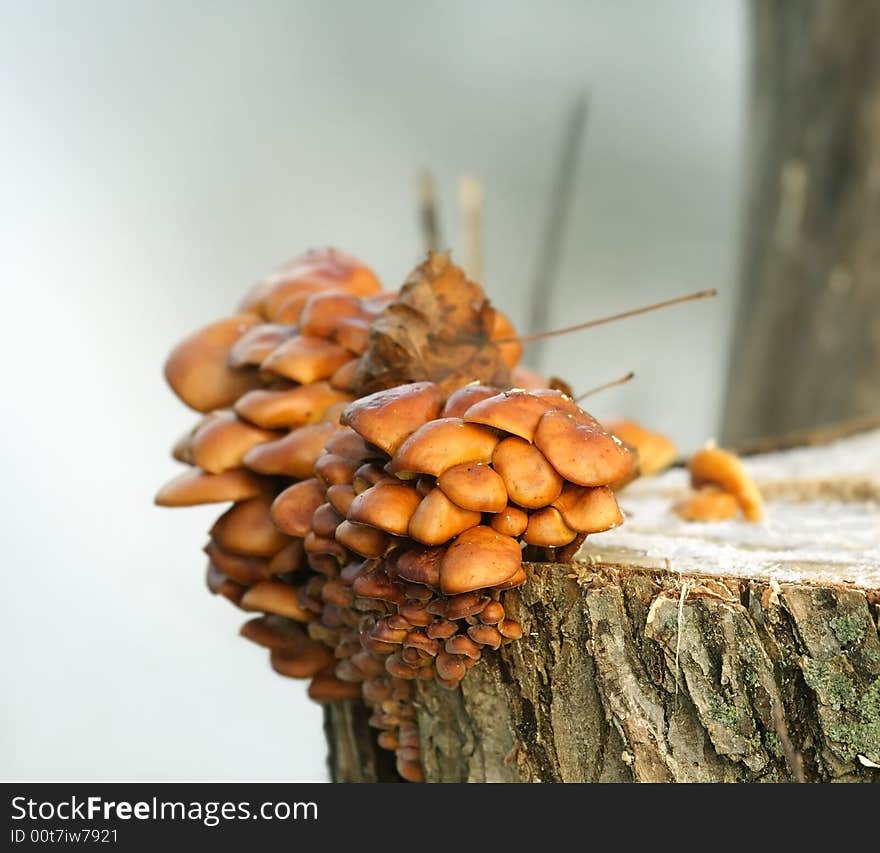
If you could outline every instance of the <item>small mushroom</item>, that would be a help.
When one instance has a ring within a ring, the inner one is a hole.
[[[492,625],[482,624],[470,626],[467,633],[470,639],[477,644],[487,646],[494,650],[498,649],[502,642],[503,638],[498,629]]]
[[[494,431],[478,424],[466,423],[459,418],[444,418],[431,421],[422,426],[406,439],[394,455],[387,468],[389,472],[402,476],[418,474],[427,474],[438,477],[450,468],[463,463],[474,462],[488,463],[499,440]]]
[[[482,517],[479,512],[463,509],[451,501],[440,488],[435,488],[425,497],[421,499],[409,522],[408,531],[410,537],[426,545],[441,545],[466,530],[480,524]]]
[[[272,649],[270,653],[270,664],[275,671],[284,676],[296,678],[310,678],[333,663],[332,653],[327,647],[320,643],[313,641],[305,641],[301,647],[293,651],[285,649]]]
[[[490,601],[479,613],[480,622],[490,625],[498,625],[505,617],[505,611],[503,605],[497,601]]]
[[[207,419],[196,429],[190,441],[190,455],[193,463],[209,473],[218,474],[224,471],[241,467],[247,452],[260,444],[273,441],[278,438],[278,433],[256,427],[238,418],[234,411],[217,412],[214,417]]]
[[[397,481],[381,481],[357,495],[350,507],[347,515],[348,521],[369,525],[389,533],[402,536],[406,534],[412,517],[423,500],[414,487]]]
[[[333,388],[327,381],[320,381],[283,390],[257,389],[250,391],[237,400],[234,408],[238,415],[248,421],[266,429],[291,428],[319,422],[332,404],[351,401],[351,394]]]
[[[273,351],[261,364],[261,369],[272,372],[305,385],[309,383],[331,378],[338,369],[352,359],[352,355],[344,348],[334,342],[318,337],[299,335],[288,340]]]
[[[461,656],[453,655],[443,651],[438,654],[435,659],[436,672],[444,681],[457,683],[463,679],[467,670]]]
[[[479,660],[481,656],[481,651],[478,645],[470,638],[463,634],[459,634],[446,640],[444,648],[447,653],[453,655],[463,655],[473,660]]]
[[[382,569],[362,572],[354,581],[352,588],[354,592],[358,596],[396,603],[401,601],[403,597],[399,588]]]
[[[674,443],[660,433],[650,431],[633,421],[627,420],[619,420],[607,425],[607,429],[628,445],[636,450],[639,473],[643,476],[650,476],[660,472],[674,463],[677,455],[677,449]]]
[[[453,636],[457,633],[458,627],[453,621],[440,617],[433,620],[425,629],[426,636],[432,639],[445,640]]]
[[[502,479],[511,502],[527,508],[540,508],[550,504],[562,493],[563,479],[540,450],[521,437],[511,436],[498,443],[492,458],[493,467]]]
[[[369,340],[371,321],[365,318],[352,317],[340,319],[334,334],[335,340],[352,354],[359,356],[365,353],[369,345]]]
[[[262,383],[256,370],[230,368],[227,363],[229,352],[234,343],[251,328],[259,323],[259,318],[253,315],[241,314],[218,321],[199,330],[189,336],[172,351],[165,363],[165,377],[172,389],[185,404],[198,411],[205,412],[229,406],[243,394]]]
[[[348,511],[356,495],[353,486],[344,484],[334,484],[327,489],[326,495],[327,499],[338,513],[343,516],[347,516]]]
[[[594,487],[583,487],[566,483],[560,496],[553,502],[553,506],[558,509],[566,525],[577,532],[586,533],[595,533],[605,531],[618,526],[624,521],[613,491],[606,486]]]
[[[249,556],[232,553],[224,550],[213,539],[203,549],[213,564],[227,577],[241,584],[248,586],[270,577],[269,562],[265,557]]]
[[[499,631],[505,639],[510,640],[520,639],[523,634],[522,626],[516,620],[506,619],[498,626]]]
[[[382,557],[386,552],[390,544],[388,533],[366,525],[353,523],[347,520],[342,522],[336,530],[336,540],[347,548],[364,557]]]
[[[323,503],[316,509],[312,518],[311,531],[321,538],[333,537],[338,526],[344,518],[337,513],[330,503]]]
[[[502,511],[493,515],[490,524],[493,529],[500,533],[517,539],[525,531],[528,524],[528,514],[523,510],[518,507],[509,504]]]
[[[326,451],[358,462],[362,464],[369,459],[377,459],[386,457],[383,453],[367,444],[361,436],[349,427],[340,427],[328,440],[325,446]]]
[[[331,423],[320,423],[298,427],[282,438],[256,446],[246,453],[243,461],[247,467],[259,473],[303,479],[311,477],[315,462],[323,451],[325,442],[338,428]]]
[[[304,552],[302,540],[298,538],[292,540],[269,560],[268,566],[268,570],[271,575],[288,574],[297,571],[303,566],[304,558]]]
[[[351,427],[367,441],[381,449],[389,455],[393,455],[408,437],[424,424],[436,418],[442,408],[443,398],[439,388],[432,382],[417,382],[379,391],[360,398],[349,405],[342,417],[342,423]]]
[[[549,410],[542,416],[535,434],[535,445],[544,455],[551,464],[565,479],[582,486],[599,486],[617,482],[630,473],[634,463],[632,455],[617,438],[594,425],[580,422],[575,415],[558,410]]]
[[[462,417],[467,410],[476,403],[499,394],[499,389],[474,382],[455,391],[449,396],[439,416],[443,418],[452,417]]]
[[[403,642],[404,647],[416,649],[432,657],[436,656],[441,651],[442,647],[438,640],[429,638],[422,631],[414,630],[410,630],[406,635]]]
[[[290,535],[302,538],[309,532],[313,515],[319,506],[325,502],[324,488],[316,478],[310,478],[294,484],[283,491],[276,497],[271,507],[271,518],[278,529]]]
[[[332,387],[343,392],[353,393],[357,390],[358,380],[358,375],[361,359],[357,358],[353,358],[337,369],[330,378],[329,382]]]
[[[316,702],[321,703],[361,699],[361,685],[342,681],[335,676],[331,667],[317,673],[313,676],[308,689],[308,697]]]
[[[259,366],[270,353],[287,340],[297,334],[297,326],[275,323],[264,323],[252,327],[233,344],[229,351],[227,362],[230,368],[238,368],[250,366]]]
[[[675,505],[672,510],[685,521],[714,522],[722,521],[735,517],[740,509],[736,496],[708,483]]]
[[[498,513],[506,507],[508,497],[503,478],[495,471],[483,463],[463,463],[447,470],[437,479],[437,485],[449,499],[463,509],[479,512]]]
[[[236,504],[219,518],[211,529],[210,534],[220,547],[227,551],[239,554],[272,557],[289,542],[289,538],[277,529],[269,512],[273,499],[265,494]]]
[[[402,756],[397,758],[396,763],[396,768],[398,773],[404,780],[416,783],[424,781],[424,773],[420,761],[408,760]]]
[[[516,540],[498,533],[489,527],[477,526],[463,532],[448,548],[442,560],[440,572],[440,588],[445,595],[453,595],[496,585],[512,577],[521,566],[521,549]]]
[[[398,611],[412,626],[426,628],[433,620],[432,616],[427,611],[424,605],[419,602],[408,601],[398,605]]]
[[[465,412],[463,419],[468,422],[484,424],[518,436],[529,442],[533,440],[535,431],[541,418],[550,407],[550,403],[527,391],[515,389],[510,391],[506,391],[476,403]]]
[[[447,600],[447,606],[445,615],[447,619],[454,620],[462,619],[479,614],[489,601],[489,596],[476,591],[472,591],[458,595],[450,596]]]
[[[223,575],[218,568],[209,562],[206,577],[206,584],[210,592],[214,594],[220,595],[228,600],[236,606],[240,606],[240,602],[247,589],[245,585],[236,582]]]
[[[343,565],[348,561],[349,557],[344,546],[334,538],[320,537],[313,531],[309,531],[304,538],[303,543],[306,554],[310,556],[317,555],[329,555],[336,559],[339,565]],[[336,574],[337,569],[334,567],[330,573],[332,575]]]
[[[351,484],[357,470],[361,465],[360,461],[347,458],[333,453],[329,453],[325,451],[319,455],[314,464],[313,469],[313,474],[328,486]]]
[[[734,496],[747,520],[757,522],[762,519],[764,508],[763,499],[759,489],[744,467],[741,461],[735,454],[714,446],[708,446],[698,451],[690,458],[689,465],[692,487],[697,488],[709,484],[715,485]]]
[[[242,609],[252,611],[263,611],[267,613],[283,616],[298,622],[309,622],[314,616],[302,607],[297,595],[297,588],[283,582],[272,580],[267,580],[256,584],[247,590],[240,603]]]
[[[446,549],[440,548],[423,548],[415,547],[400,553],[395,560],[395,571],[397,576],[413,583],[439,588],[440,580],[440,565]]]
[[[567,544],[575,538],[576,532],[566,525],[561,514],[555,507],[549,506],[536,511],[530,516],[528,525],[523,537],[528,544],[546,547],[559,547]]]
[[[341,291],[323,291],[312,295],[306,302],[299,319],[299,326],[302,334],[316,337],[329,338],[333,336],[343,318],[360,317],[364,315],[360,299],[352,294]]]
[[[167,507],[176,507],[232,501],[240,501],[255,497],[261,493],[263,487],[260,478],[245,469],[230,469],[218,474],[209,474],[197,469],[193,469],[180,474],[161,487],[154,499],[157,505]]]
[[[301,646],[307,640],[307,636],[299,623],[280,616],[270,614],[249,620],[241,627],[239,634],[257,644],[267,648],[282,648],[295,649]]]

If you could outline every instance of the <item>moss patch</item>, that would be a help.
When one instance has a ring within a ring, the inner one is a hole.
[[[865,634],[865,628],[862,620],[852,616],[846,615],[841,615],[835,617],[830,620],[830,625],[835,636],[842,645],[849,645],[857,643],[861,641]]]

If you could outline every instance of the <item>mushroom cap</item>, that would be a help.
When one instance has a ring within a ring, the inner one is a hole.
[[[660,472],[673,464],[677,456],[677,448],[675,444],[661,433],[650,431],[633,421],[627,420],[620,420],[607,425],[608,430],[637,451],[639,472],[643,476],[650,476]]]
[[[257,367],[281,344],[298,333],[297,327],[293,325],[276,323],[262,323],[247,330],[231,347],[227,359],[227,363],[230,368],[238,368],[250,366]]]
[[[346,392],[353,393],[357,390],[358,384],[358,373],[360,366],[361,358],[353,358],[337,369],[329,379],[330,384],[332,387]]]
[[[196,429],[190,441],[190,455],[193,463],[209,473],[218,474],[229,469],[240,468],[247,452],[259,444],[270,442],[278,438],[278,433],[256,427],[242,420],[232,411],[221,411],[203,421]]]
[[[264,616],[254,618],[245,623],[239,631],[240,635],[263,647],[296,649],[302,646],[308,638],[300,623],[281,616],[269,614]]]
[[[505,535],[517,538],[525,531],[528,524],[528,514],[519,507],[508,504],[502,511],[494,514],[490,522],[490,526],[498,532]]]
[[[310,424],[296,428],[282,438],[255,446],[245,454],[243,460],[245,465],[252,470],[269,475],[282,475],[300,479],[305,479],[311,477],[315,463],[324,450],[324,445],[337,429],[335,425],[325,422],[315,424]]]
[[[445,640],[457,633],[458,627],[455,622],[442,617],[437,617],[426,628],[426,634],[429,638]]]
[[[449,546],[442,560],[440,572],[440,588],[445,595],[453,595],[494,586],[510,578],[521,566],[521,549],[516,540],[498,533],[487,526],[477,526],[465,531]]]
[[[489,597],[484,593],[476,591],[465,593],[448,597],[445,616],[447,619],[454,620],[462,619],[479,614],[489,602]]]
[[[294,484],[283,491],[274,499],[271,508],[271,518],[277,528],[290,535],[302,538],[309,532],[313,515],[319,506],[325,502],[325,493],[322,484],[314,477]]]
[[[256,389],[247,393],[237,400],[234,408],[238,415],[248,421],[266,429],[290,428],[320,422],[327,411],[334,403],[351,401],[351,394],[332,388],[326,380],[283,390]]]
[[[567,544],[575,538],[576,532],[566,525],[561,514],[555,507],[547,506],[531,514],[528,525],[523,537],[528,544],[547,547],[559,547]]]
[[[306,640],[301,646],[294,650],[279,648],[270,650],[270,664],[275,671],[284,676],[296,678],[308,678],[312,677],[333,663],[332,651],[320,642]]]
[[[524,568],[520,566],[516,573],[502,583],[497,584],[494,588],[497,591],[503,591],[519,587],[525,583],[527,579]]]
[[[452,502],[440,488],[434,488],[425,498],[420,498],[420,502],[411,517],[408,528],[409,537],[427,545],[441,545],[466,530],[480,524],[482,518],[481,513],[464,509]]]
[[[495,396],[499,393],[499,389],[474,382],[457,389],[449,396],[441,412],[440,417],[462,417],[471,406],[480,401]]]
[[[268,567],[269,573],[273,575],[280,574],[288,574],[297,571],[303,566],[304,560],[304,550],[302,540],[298,538],[292,540],[269,560]]]
[[[220,572],[221,571],[209,561],[206,576],[206,584],[210,592],[224,597],[236,606],[240,606],[240,602],[247,588],[247,587],[228,578]]]
[[[520,639],[523,634],[522,626],[516,620],[506,619],[498,626],[500,632],[505,639]]]
[[[154,500],[158,506],[175,507],[231,501],[241,501],[259,495],[263,489],[261,478],[244,469],[231,469],[218,474],[209,474],[197,469],[184,472],[163,485],[157,493]]]
[[[444,649],[447,653],[455,655],[464,655],[473,660],[479,660],[481,653],[479,646],[470,638],[464,634],[459,634],[446,640]]]
[[[579,421],[574,415],[558,410],[550,410],[543,415],[536,430],[534,442],[554,468],[567,480],[582,486],[597,486],[610,484],[622,479],[631,471],[634,463],[633,456],[618,439],[597,426]]]
[[[328,488],[326,494],[327,499],[338,513],[343,516],[347,516],[348,511],[356,495],[354,487],[347,484],[335,484]]]
[[[439,415],[443,402],[442,394],[437,386],[430,382],[418,382],[399,386],[361,397],[349,405],[343,414],[341,422],[351,427],[367,441],[378,447],[389,455],[393,455],[405,440],[421,426]]]
[[[566,525],[576,531],[582,533],[598,533],[618,526],[624,521],[614,493],[608,486],[592,487],[584,487],[566,483],[560,496],[553,502],[553,506],[558,509]]]
[[[164,371],[166,379],[173,390],[185,404],[198,411],[205,412],[231,405],[236,399],[249,390],[260,385],[260,379],[256,370],[229,368],[227,361],[230,349],[239,338],[260,321],[254,315],[242,314],[221,320],[202,328],[190,335],[174,348],[166,360]]]
[[[717,447],[706,447],[696,452],[689,461],[689,468],[693,487],[697,488],[706,484],[714,484],[735,497],[747,520],[754,522],[760,521],[763,516],[764,505],[762,496],[759,489],[746,470],[740,459],[735,454]]]
[[[353,523],[346,520],[341,523],[336,531],[336,540],[350,550],[364,557],[382,557],[386,552],[390,544],[388,533],[367,525]]]
[[[332,506],[329,502],[325,502],[316,509],[312,518],[311,527],[311,532],[320,537],[333,537],[337,526],[344,518]]]
[[[406,534],[411,518],[423,500],[415,488],[400,482],[385,481],[376,484],[357,495],[350,507],[347,516],[349,521],[369,525],[389,533],[402,536]]]
[[[505,617],[505,611],[503,605],[498,601],[490,601],[479,613],[480,622],[484,624],[496,625],[502,621]]]
[[[549,505],[560,495],[563,485],[563,479],[541,451],[524,439],[517,436],[510,436],[499,443],[495,449],[492,459],[493,468],[501,476],[510,501],[522,507],[537,508]]]
[[[415,547],[398,554],[394,562],[396,575],[404,580],[438,589],[440,584],[440,565],[446,549],[435,547]]]
[[[701,487],[696,491],[675,505],[672,510],[685,521],[714,522],[726,520],[734,517],[739,513],[740,507],[735,496],[712,484],[708,484]]]
[[[302,384],[306,384],[331,378],[338,369],[352,359],[352,354],[339,345],[323,338],[301,335],[289,339],[270,353],[261,365],[261,370],[267,370]]]
[[[313,614],[304,609],[300,603],[295,586],[276,580],[267,580],[256,584],[248,589],[241,600],[240,607],[245,610],[252,611],[262,611],[291,619],[298,622],[307,622],[314,618]]]
[[[224,550],[215,541],[209,541],[203,549],[214,566],[227,577],[238,583],[248,586],[270,577],[269,562],[266,558],[262,557],[235,554]]]
[[[397,475],[428,474],[438,477],[451,467],[468,462],[489,462],[499,439],[494,431],[481,425],[466,423],[459,418],[443,418],[427,422],[407,438],[396,452],[386,470]]]
[[[370,320],[365,318],[349,317],[340,320],[333,336],[337,342],[351,353],[358,356],[364,354],[368,347],[371,324]]]
[[[361,300],[356,296],[343,290],[329,290],[315,293],[306,300],[299,318],[300,332],[305,335],[326,338],[333,337],[342,319],[354,317],[359,318],[364,317],[366,313],[361,306]]]
[[[332,666],[315,674],[309,684],[308,693],[309,698],[316,702],[321,703],[348,700],[356,700],[361,698],[361,689],[360,684],[343,681],[335,676]]]
[[[359,494],[380,483],[397,483],[401,481],[386,472],[384,468],[375,463],[370,462],[363,464],[357,468],[352,479],[352,484],[358,494]]]
[[[480,645],[484,645],[494,650],[499,648],[502,642],[502,636],[498,630],[494,625],[484,624],[469,626],[467,633],[470,639]]]
[[[361,571],[354,580],[352,587],[355,594],[362,597],[384,601],[397,602],[403,599],[401,591],[384,570],[379,568]],[[387,623],[381,620],[375,624],[387,627]],[[392,641],[383,639],[384,643]],[[405,631],[401,635],[401,641]]]
[[[357,460],[361,463],[366,460],[374,458],[383,458],[384,454],[368,445],[361,436],[349,427],[342,426],[324,445],[327,452],[339,455],[353,460]]]
[[[481,463],[464,463],[446,470],[438,479],[437,484],[447,497],[461,508],[479,512],[498,513],[506,507],[508,497],[504,482],[500,475],[491,468]]]
[[[313,474],[328,486],[350,484],[361,464],[359,460],[355,460],[332,453],[327,453],[326,449],[316,460],[313,467]]]
[[[219,518],[211,529],[210,534],[220,547],[232,553],[257,556],[273,556],[289,542],[289,537],[282,533],[274,524],[270,515],[272,500],[271,496],[262,495],[236,504]]]
[[[457,655],[452,655],[444,651],[435,656],[435,665],[437,673],[444,681],[451,682],[458,682],[463,679],[467,669],[461,656]]]
[[[496,428],[520,437],[529,442],[533,440],[538,423],[551,404],[530,392],[519,389],[515,389],[497,394],[474,404],[463,414],[463,419],[468,422],[482,424]]]

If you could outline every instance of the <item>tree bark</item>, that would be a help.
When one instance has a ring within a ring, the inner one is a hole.
[[[733,339],[722,439],[729,444],[880,412],[877,378],[880,373],[880,248],[876,236],[880,227],[880,5],[872,0],[755,0],[751,3],[753,56],[749,162],[739,311]]]
[[[528,564],[528,583],[505,596],[505,606],[524,627],[524,638],[483,659],[453,692],[428,682],[418,684],[418,707],[424,769],[428,781],[880,781],[880,731],[880,485],[880,429],[818,446],[753,456],[745,462],[767,498],[767,523],[686,524],[670,511],[687,488],[686,472],[679,470],[631,485],[620,497],[628,521],[618,530],[591,537],[574,564]],[[328,710],[331,742],[355,745],[333,750],[334,777],[351,781],[385,780],[363,720],[347,708]]]

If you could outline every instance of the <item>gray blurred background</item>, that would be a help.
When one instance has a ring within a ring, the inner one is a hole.
[[[0,766],[6,779],[326,779],[320,709],[306,700],[304,684],[271,674],[264,653],[236,636],[240,615],[204,591],[202,545],[216,508],[171,512],[151,506],[154,489],[175,472],[168,445],[195,420],[162,384],[161,366],[168,349],[188,331],[228,312],[251,281],[305,248],[333,243],[362,257],[394,288],[421,256],[414,187],[420,167],[431,166],[441,190],[446,243],[457,246],[456,182],[463,171],[483,176],[487,197],[486,290],[520,327],[526,324],[538,244],[567,113],[580,89],[591,90],[590,114],[550,322],[561,325],[705,287],[719,287],[721,298],[550,342],[542,366],[582,390],[633,369],[638,380],[594,400],[599,416],[624,413],[666,430],[685,450],[715,434],[733,311],[746,78],[746,9],[734,0],[442,2],[80,2],[0,2],[0,266],[4,303],[2,541],[5,556],[0,668],[5,697],[0,718]]]

